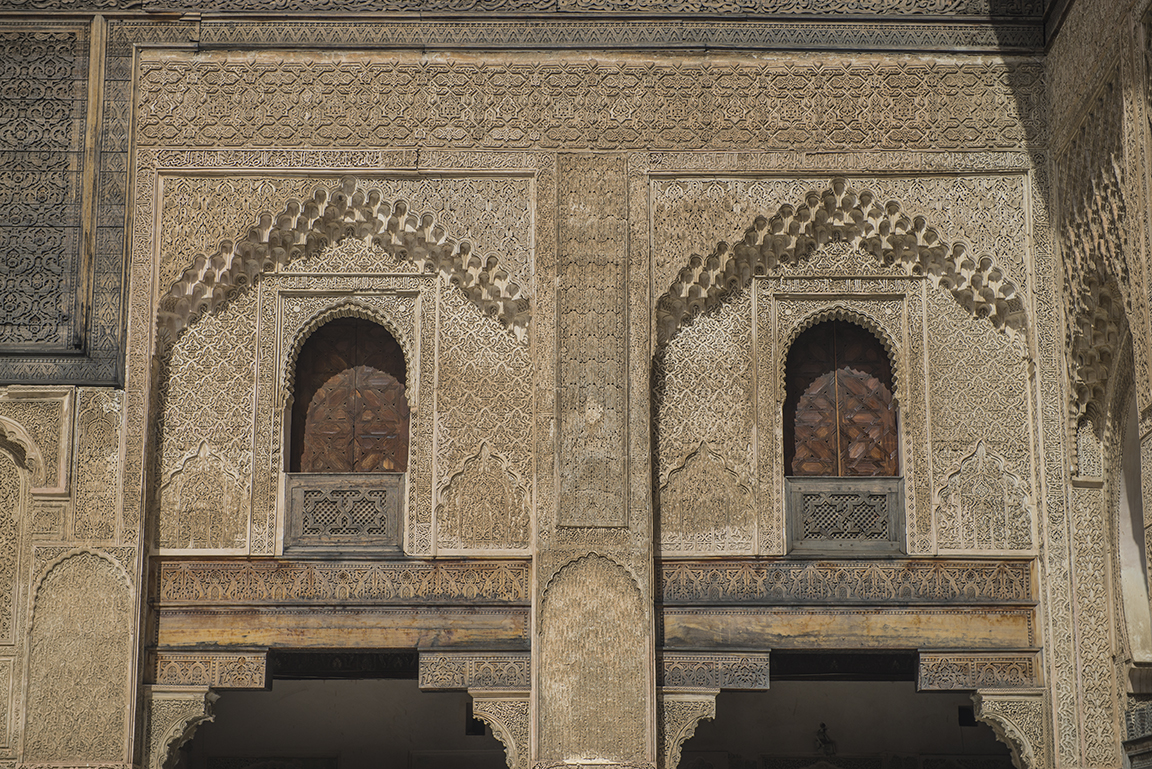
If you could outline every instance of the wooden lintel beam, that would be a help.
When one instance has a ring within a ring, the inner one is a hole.
[[[663,613],[663,648],[670,650],[784,649],[905,649],[928,648],[970,649],[1014,649],[1035,647],[1037,640],[1034,607],[1000,607],[910,608],[904,609],[835,607],[829,609],[757,607],[704,610],[666,608]]]
[[[216,646],[329,649],[436,648],[526,649],[529,645],[529,611],[517,608],[328,608],[280,607],[190,608],[160,608],[158,615],[158,646],[173,648]]]

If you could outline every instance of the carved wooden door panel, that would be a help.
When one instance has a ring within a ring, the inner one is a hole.
[[[349,472],[353,470],[354,455],[353,444],[355,411],[354,398],[356,386],[354,369],[347,369],[332,378],[317,391],[308,407],[301,467],[302,472]]]
[[[293,411],[293,439],[292,470],[302,472],[404,472],[407,464],[410,417],[403,380],[405,376],[403,353],[385,328],[368,321],[351,318],[330,322],[316,331],[301,350],[297,366],[297,401]]]
[[[786,467],[792,476],[895,476],[898,472],[898,446],[896,416],[892,401],[890,364],[886,352],[875,337],[865,329],[850,323],[836,321],[819,324],[800,336],[790,350],[786,375],[788,388],[786,410],[785,446]]]
[[[815,380],[804,392],[797,407],[795,421],[795,455],[792,465],[792,474],[801,475],[834,476],[839,474],[837,400],[835,372],[829,372]]]
[[[401,472],[406,471],[409,434],[409,414],[404,385],[388,373],[369,367],[358,367],[357,396],[358,406],[354,426],[354,470],[358,472],[392,471]]]

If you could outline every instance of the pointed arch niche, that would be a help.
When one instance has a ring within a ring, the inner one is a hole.
[[[785,365],[791,344],[806,330],[823,322],[846,322],[868,330],[887,354],[895,403],[899,405],[897,473],[902,478],[904,520],[897,540],[909,555],[935,552],[928,425],[931,387],[926,336],[932,314],[979,340],[997,339],[996,347],[1015,361],[1023,348],[1026,328],[1023,302],[1015,285],[991,255],[974,253],[965,242],[946,243],[924,217],[905,213],[899,201],[883,202],[870,192],[854,190],[844,178],[834,178],[829,186],[753,220],[738,243],[719,242],[709,255],[692,254],[654,306],[653,412],[654,484],[662,553],[673,556],[736,554],[784,555],[789,549],[784,518],[783,410],[787,392]],[[699,508],[715,514],[697,515]]]

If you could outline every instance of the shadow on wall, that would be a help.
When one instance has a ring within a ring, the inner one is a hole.
[[[996,740],[991,728],[972,719],[972,700],[967,694],[917,693],[914,681],[859,681],[773,680],[770,692],[722,692],[717,699],[717,719],[700,724],[694,736],[684,744],[680,769],[885,769],[928,766],[949,767],[979,766],[988,769],[1011,769],[1010,751]]]
[[[483,724],[470,719],[470,696],[463,692],[421,692],[416,680],[377,679],[327,680],[275,680],[268,691],[224,691],[215,706],[216,721],[203,725],[182,752],[177,769],[419,769],[455,769],[466,766],[478,769],[506,769],[504,747]]]

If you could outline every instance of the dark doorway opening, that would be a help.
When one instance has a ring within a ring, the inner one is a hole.
[[[263,691],[222,690],[215,707],[216,721],[202,725],[181,750],[175,769],[456,769],[463,766],[479,769],[505,769],[504,747],[472,713],[470,696],[464,691],[421,692],[417,680],[417,653],[413,651],[273,651],[270,655],[271,687]]]

